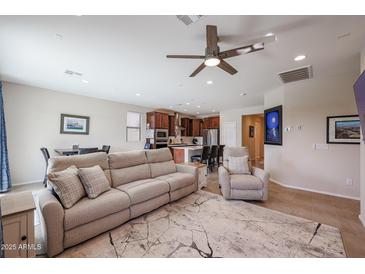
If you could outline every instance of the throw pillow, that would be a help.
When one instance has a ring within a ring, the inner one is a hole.
[[[79,171],[79,175],[88,197],[91,198],[95,198],[97,197],[104,192],[109,190],[110,189],[109,182],[104,173],[104,172],[99,165],[94,166],[86,168],[80,168]]]
[[[69,208],[73,206],[79,200],[86,195],[84,188],[79,178],[78,174],[78,170],[75,166],[71,166],[66,169],[62,171],[49,173],[48,176],[49,182],[54,191],[57,195],[60,201],[64,208]]]
[[[250,170],[248,162],[248,155],[241,157],[234,157],[230,156],[228,160],[228,167],[231,174],[250,174]]]

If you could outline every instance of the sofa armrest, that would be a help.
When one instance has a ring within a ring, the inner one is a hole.
[[[252,175],[258,178],[262,181],[264,185],[263,194],[263,199],[265,202],[268,198],[268,191],[269,177],[269,173],[264,171],[265,170],[255,167],[253,167],[253,170]]]
[[[176,164],[176,166],[177,172],[188,173],[192,174],[194,176],[195,180],[196,189],[194,190],[197,191],[198,189],[198,168],[190,165],[180,164]]]
[[[230,175],[228,171],[225,167],[221,166],[218,169],[219,182],[223,196],[226,199],[230,199],[231,193]]]
[[[63,251],[64,226],[64,211],[63,207],[56,197],[52,194],[50,190],[44,189],[38,193],[38,204],[37,209],[40,214],[41,230],[46,243],[47,256],[51,257],[57,255]]]

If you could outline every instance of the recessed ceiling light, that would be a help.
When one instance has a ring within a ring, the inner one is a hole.
[[[190,102],[187,102],[186,105],[190,105]]]
[[[205,83],[209,85],[213,84],[213,81],[212,80],[209,80]]]
[[[200,112],[196,112],[196,114],[200,114]]]
[[[296,61],[300,61],[305,59],[307,57],[304,55],[299,55],[293,59]]]
[[[240,96],[246,96],[248,94],[246,93],[240,93]]]
[[[141,93],[137,93],[134,95],[138,96],[141,96]]]
[[[269,37],[274,35],[274,33],[270,32],[266,34],[265,37]]]
[[[197,108],[200,108],[200,105],[198,105]]]
[[[188,109],[184,109],[184,112],[188,111],[186,110]]]
[[[89,81],[85,79],[80,80],[84,83],[89,83]]]

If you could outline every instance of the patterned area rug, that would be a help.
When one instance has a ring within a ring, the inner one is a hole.
[[[226,201],[222,196],[202,191],[197,192],[182,199],[162,207],[150,213],[133,220],[86,242],[66,250],[58,257],[199,257],[346,257],[340,232],[337,228],[264,208],[240,201]]]

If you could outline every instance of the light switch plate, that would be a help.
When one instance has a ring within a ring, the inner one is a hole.
[[[328,150],[329,148],[328,144],[314,144],[313,147],[314,149],[319,150]]]

